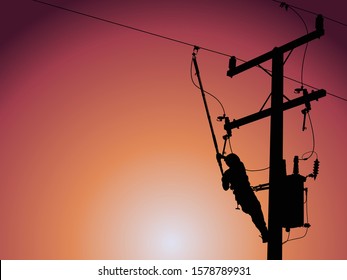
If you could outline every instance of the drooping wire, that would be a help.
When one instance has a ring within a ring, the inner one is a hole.
[[[310,115],[310,114],[308,111],[307,114],[309,121],[311,129],[312,139],[312,147],[311,151],[309,151],[303,154],[301,158],[299,159],[302,160],[307,160],[311,158],[313,154],[314,154],[318,155],[317,154],[315,151],[315,144],[316,146],[315,139],[315,134],[314,129]],[[304,156],[309,153],[309,156],[305,157]]]
[[[283,242],[282,241],[282,245],[283,245],[290,241],[289,239],[290,237],[290,231],[288,231],[287,240]]]
[[[226,116],[226,111],[221,101],[213,94],[205,90],[204,89],[204,93],[208,94],[211,97],[217,101],[221,108],[223,113],[223,116]],[[191,61],[190,70],[190,78],[192,82],[195,87],[201,90],[201,89],[198,84],[194,81],[193,68],[193,60]],[[233,151],[230,138],[229,136],[225,141],[228,143],[229,147],[231,153],[233,153]],[[223,153],[225,150],[225,149],[223,149]],[[225,148],[225,146],[223,147]]]
[[[309,228],[307,226],[305,232],[302,236],[300,236],[295,238],[291,238],[290,240],[290,231],[288,232],[288,236],[286,241],[282,242],[282,245],[286,244],[288,242],[301,239],[305,238],[308,232]]]
[[[265,167],[267,168],[255,169],[246,169],[246,171],[251,172],[258,172],[267,170],[271,167]]]
[[[309,111],[308,109],[306,113],[308,116],[309,120],[311,129],[312,139],[312,148],[310,152],[307,152],[302,156],[301,160],[307,160],[312,157],[312,156],[315,152],[315,135],[313,125]],[[289,9],[295,13],[300,19],[304,25],[307,34],[309,33],[307,25],[305,21],[301,15],[297,12],[295,8],[288,4],[284,2],[281,2],[280,7],[284,7],[287,11]],[[301,66],[301,87],[303,90],[304,86],[304,66],[307,52],[308,44],[309,43],[306,43]],[[308,154],[306,153],[310,153],[308,157],[304,157],[305,154]],[[287,60],[290,54],[289,54],[287,58],[285,59]]]
[[[305,46],[302,62],[301,69],[301,85],[303,88],[304,80],[304,68],[306,57],[308,47],[309,43],[306,43]],[[306,23],[302,17],[296,10],[291,7],[289,8],[300,18],[304,25],[306,30],[306,34],[308,34],[309,33],[308,28]]]
[[[222,103],[216,96],[209,92],[205,90],[204,91],[204,92],[217,101],[221,108],[223,112],[223,117],[221,118],[226,118],[226,111]],[[230,136],[226,138],[222,137],[224,138],[224,145],[222,153],[223,156],[225,152],[226,143],[228,143],[231,154],[233,151],[231,143]],[[190,77],[192,82],[195,87],[201,90],[200,86],[195,83],[193,76],[193,60],[191,60],[190,71]],[[195,46],[194,49],[194,50],[198,50],[200,48]]]
[[[309,33],[307,25],[305,21],[301,15],[296,11],[296,9],[289,5],[284,2],[281,2],[280,6],[281,8],[285,8],[287,10],[289,9],[295,13],[300,19],[303,23],[307,34]],[[304,81],[304,67],[306,56],[307,51],[308,47],[308,43],[306,43],[305,46],[302,62],[301,67],[301,84],[302,88],[304,84],[303,79]],[[284,62],[284,63],[287,61],[293,50],[288,54],[288,55]]]
[[[199,84],[199,86],[204,105],[206,115],[210,129],[211,134],[216,154],[216,158],[220,171],[222,175],[224,174],[223,167],[221,159],[218,145],[218,141],[217,141],[210,115],[207,101],[205,92],[203,88],[202,80],[200,75],[200,71],[198,65],[197,59],[196,58],[199,48],[199,47],[194,46],[194,47],[192,55],[192,61],[194,65],[195,69],[195,71]]]
[[[223,115],[227,114],[226,113],[225,109],[222,103],[216,96],[209,92],[205,90],[204,91],[204,92],[217,101],[221,108],[223,112]],[[191,61],[190,72],[190,77],[192,82],[195,87],[201,90],[201,88],[196,83],[194,80],[193,75],[193,60]]]
[[[308,151],[304,153],[303,153],[301,157],[300,156],[299,160],[307,160],[309,157],[306,158],[305,155],[310,154],[310,157],[312,157],[311,153],[312,154],[315,154],[317,160],[318,158],[318,153],[314,151]]]

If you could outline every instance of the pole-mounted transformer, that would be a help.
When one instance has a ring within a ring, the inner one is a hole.
[[[285,176],[284,184],[282,192],[282,227],[286,229],[287,233],[292,228],[300,227],[304,227],[304,191],[305,193],[304,182],[306,181],[306,177],[299,174],[299,168],[298,164],[299,160],[298,156],[294,156],[294,163],[293,174]]]

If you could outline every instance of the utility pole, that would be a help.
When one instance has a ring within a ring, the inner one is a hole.
[[[267,260],[278,260],[282,259],[282,229],[283,225],[281,204],[282,206],[283,188],[286,173],[283,155],[283,114],[284,110],[290,109],[313,100],[317,100],[326,95],[325,90],[319,90],[287,102],[283,103],[284,53],[285,53],[324,35],[323,22],[323,18],[320,14],[316,20],[316,30],[273,50],[236,67],[236,57],[230,57],[229,70],[226,76],[232,77],[240,73],[267,61],[272,59],[271,108],[259,112],[229,123],[224,126],[227,131],[258,120],[268,116],[271,118],[270,125],[270,160],[269,183],[269,208],[268,221],[269,237],[267,255]]]
[[[285,175],[283,153],[283,54],[275,47],[272,62],[272,89],[271,106],[272,110],[271,114],[270,133],[270,160],[269,183],[269,208],[268,227],[269,231],[268,254],[268,259],[282,259],[282,237],[281,214],[280,208],[281,206],[281,187]]]

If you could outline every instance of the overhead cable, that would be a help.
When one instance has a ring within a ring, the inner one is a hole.
[[[139,32],[152,36],[171,41],[180,44],[192,47],[197,46],[194,44],[163,35],[148,31],[138,28],[120,23],[82,12],[68,8],[38,0],[33,0],[31,1],[50,6],[62,10],[72,13],[87,17],[92,19],[104,22],[110,24],[120,26],[120,27]],[[222,56],[231,57],[231,55],[218,51],[208,48],[199,46],[200,50],[204,50],[208,52],[214,53]],[[344,101],[347,101],[347,99],[331,93],[327,93],[327,94]],[[284,75],[284,78],[300,84],[301,82],[293,78]],[[263,67],[259,65],[259,69],[260,68],[270,75],[272,71]],[[313,89],[319,89],[315,87],[305,83],[302,85],[309,87]],[[247,62],[246,60],[236,57],[237,60],[241,62]],[[276,0],[271,0],[274,1]],[[275,1],[278,2],[280,1]]]

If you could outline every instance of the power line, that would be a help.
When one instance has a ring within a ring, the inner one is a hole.
[[[147,31],[142,29],[127,25],[117,22],[89,14],[78,11],[68,8],[53,4],[38,0],[32,0],[32,1],[65,11],[79,15],[87,17],[92,19],[119,26],[123,28],[129,29],[135,31],[166,40],[180,44],[192,47],[197,46],[194,44],[163,35],[152,32]],[[200,49],[226,57],[231,57],[231,55],[218,51],[208,48],[199,46]],[[327,92],[327,94],[344,101],[347,101],[347,99]],[[284,76],[284,78],[290,80],[299,84],[301,84],[301,82],[288,76]],[[271,75],[272,71],[263,67],[259,65],[258,67],[265,71],[267,73]],[[237,61],[246,62],[246,60],[236,57]],[[303,85],[307,86],[313,89],[319,89],[304,83]],[[278,2],[280,1],[273,0],[272,1]]]
[[[68,8],[38,0],[31,0],[34,2],[40,3],[49,6],[76,14],[80,15],[100,21],[119,26],[128,29],[139,32],[156,37],[174,42],[185,45],[193,47],[197,46],[196,45],[191,43],[180,40],[170,37],[155,33],[151,32],[138,28],[127,25],[117,22],[110,20],[105,19],[100,17],[85,13]],[[230,57],[230,55],[221,52],[206,48],[200,47],[198,48],[214,53],[225,56]]]
[[[342,100],[347,102],[347,99],[336,95],[328,92],[326,94],[334,97]]]
[[[205,90],[203,91],[210,96],[218,102],[222,110],[224,115],[226,115],[226,112],[224,107],[222,103],[216,96],[209,92]],[[195,87],[201,90],[200,86],[194,81],[193,74],[193,70],[192,72],[193,66],[193,60],[191,61],[190,72],[190,77],[192,82]]]
[[[282,1],[274,0],[270,0],[274,2],[280,3],[281,7],[283,6],[287,7],[291,7],[298,10],[304,11],[304,12],[312,14],[316,16],[320,14],[303,8],[292,5]],[[347,27],[347,24],[335,19],[329,17],[323,16],[326,19],[341,25]]]
[[[327,92],[326,93],[326,94],[334,97],[347,102],[347,99],[343,97]],[[318,90],[320,89],[316,87],[306,83],[301,84],[305,86],[306,86],[312,89]],[[288,80],[290,80],[297,83],[301,83],[301,82],[297,80],[287,76],[283,76]]]

